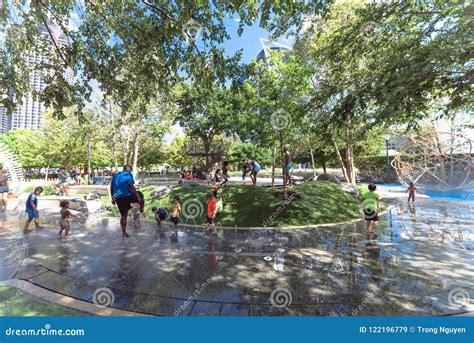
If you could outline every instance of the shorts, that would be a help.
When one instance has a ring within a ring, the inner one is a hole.
[[[364,217],[366,221],[377,221],[379,220],[378,213],[376,211],[366,208],[368,209],[364,209]]]
[[[37,218],[39,218],[39,213],[40,212],[36,211],[30,209],[28,209],[25,211],[28,215],[28,219],[31,220]]]
[[[176,225],[178,224],[179,218],[177,217],[170,217],[171,222]]]
[[[62,182],[61,182],[55,185],[58,187],[62,187],[60,186],[66,187],[70,185],[70,182],[66,181]]]
[[[116,198],[116,203],[118,207],[119,211],[122,216],[126,216],[131,208],[131,204],[133,201],[132,196],[124,196],[126,197],[122,197]]]
[[[290,173],[293,172],[293,165],[290,163],[284,166],[286,167],[284,168],[286,173]]]
[[[60,229],[63,230],[69,230],[70,228],[70,224],[68,220],[66,219],[60,219],[59,221]]]
[[[166,213],[162,213],[164,214],[157,214],[155,215],[155,219],[161,221],[165,220],[167,216]]]
[[[9,192],[9,188],[6,186],[0,186],[0,193],[7,193]]]
[[[207,224],[214,224],[213,221],[215,218],[207,217]]]

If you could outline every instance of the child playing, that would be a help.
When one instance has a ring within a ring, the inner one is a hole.
[[[173,200],[172,201],[173,205],[171,210],[170,217],[171,221],[174,225],[175,231],[178,231],[178,225],[179,217],[181,213],[181,207],[179,201],[179,196],[174,196]]]
[[[414,182],[410,182],[408,187],[406,191],[407,192],[409,192],[408,202],[410,202],[410,198],[414,204],[415,200],[415,193],[417,190],[417,189],[414,184]]]
[[[228,161],[224,161],[223,164],[221,177],[222,179],[221,185],[225,186],[227,183],[229,179],[229,166],[228,168],[229,163]]]
[[[61,210],[60,211],[60,215],[61,217],[59,221],[59,240],[60,238],[61,240],[63,231],[65,232],[65,236],[69,235],[70,224],[68,218],[70,217],[77,218],[81,218],[77,215],[73,215],[69,210],[69,207],[70,203],[66,200],[62,200],[60,203]]]
[[[246,177],[246,176],[250,169],[250,166],[247,160],[243,160],[242,169],[242,184],[244,184]]]
[[[35,222],[35,225],[37,229],[42,229],[42,228],[39,221],[39,213],[37,209],[37,206],[38,202],[37,197],[45,190],[41,187],[39,186],[34,189],[34,191],[29,196],[26,203],[26,207],[25,211],[28,215],[28,219],[25,223],[23,233],[27,233],[29,232],[28,228],[32,220],[36,221]]]
[[[140,204],[138,203],[132,203],[131,205],[132,209],[131,210],[131,214],[134,226],[136,227],[140,225],[140,215],[141,217]]]
[[[219,185],[215,184],[217,185],[214,186],[213,195],[216,200],[216,216],[223,212],[224,206],[224,193],[220,191],[219,190]]]
[[[217,214],[217,203],[215,198],[213,192],[209,192],[207,195],[207,202],[208,206],[207,217],[207,230],[214,234],[217,232],[215,227],[214,220]]]
[[[379,194],[375,192],[376,188],[376,184],[369,184],[368,186],[369,192],[367,192],[362,195],[363,199],[361,202],[361,206],[364,212],[364,218],[366,221],[366,231],[368,239],[373,239],[377,238],[376,229],[376,224],[379,220],[378,215],[380,198]]]
[[[155,206],[154,208],[153,206],[152,211],[155,215],[155,217],[157,224],[157,225],[160,229],[162,225],[162,222],[166,219],[167,215],[166,209],[162,208],[157,209]]]

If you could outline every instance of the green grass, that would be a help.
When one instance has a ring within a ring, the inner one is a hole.
[[[0,316],[90,316],[91,314],[48,302],[37,297],[31,295],[19,289],[11,287],[0,287]]]
[[[282,201],[274,196],[278,193],[283,193],[282,189],[275,189],[264,187],[257,187],[249,185],[230,185],[225,188],[225,195],[227,203],[222,214],[219,215],[218,224],[225,226],[252,227],[271,226],[294,226],[338,222],[361,217],[358,198],[351,194],[344,192],[331,182],[319,181],[317,182],[308,182],[294,187],[290,191],[298,194],[301,198],[291,202]],[[201,209],[200,216],[194,219],[196,224],[205,224],[207,210],[206,193],[212,190],[211,186],[176,187],[168,195],[157,199],[150,196],[154,187],[149,186],[141,189],[145,196],[146,203],[145,212],[149,219],[153,219],[151,207],[162,207],[170,209],[173,196],[178,195],[184,212],[186,201],[197,200]],[[193,219],[188,219],[187,223],[194,224]],[[186,219],[182,215],[181,221],[186,224]]]

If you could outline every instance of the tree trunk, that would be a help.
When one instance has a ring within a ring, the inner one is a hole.
[[[275,185],[275,147],[272,147],[272,179],[271,183],[273,189]]]
[[[132,164],[133,169],[133,173],[134,179],[136,178],[137,174],[137,169],[138,159],[139,149],[140,141],[139,143],[140,137],[138,131],[133,142],[133,166]]]
[[[311,161],[313,173],[313,178],[316,179],[316,173],[314,157],[314,153],[312,148],[310,145],[310,151]]]
[[[355,183],[355,174],[353,156],[353,131],[352,118],[349,116],[346,128],[347,141],[347,145],[345,151],[345,162],[347,177],[347,182],[353,184]]]
[[[326,162],[324,159],[322,162],[323,173],[325,173],[326,175],[327,171],[327,167]]]
[[[280,146],[281,160],[282,166],[283,186],[283,191],[284,189],[283,199],[287,200],[287,186],[286,173],[284,159],[284,155],[283,148],[284,140],[282,131],[280,131]]]
[[[339,148],[335,139],[332,135],[331,137],[331,140],[335,149],[338,160],[339,163],[343,174],[344,178],[349,179],[347,173],[343,158],[341,156]]]

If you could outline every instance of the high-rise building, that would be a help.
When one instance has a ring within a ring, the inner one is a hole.
[[[31,91],[29,94],[25,94],[19,102],[16,98],[17,105],[9,120],[7,120],[8,129],[15,130],[19,129],[42,130],[44,125],[45,106]],[[49,71],[39,70],[35,68],[30,75],[30,82],[31,88],[37,92],[43,91],[46,86],[44,78],[45,74]],[[32,54],[25,57],[26,63],[30,66],[48,63],[46,54],[36,51]],[[65,45],[67,42],[62,35],[60,30],[55,26],[51,24],[50,27],[51,33],[57,44],[59,46]],[[50,35],[47,29],[44,27],[40,29],[41,35],[46,35],[49,42],[51,39]],[[51,44],[51,49],[53,49],[53,44]],[[0,111],[0,119],[2,119],[1,114]],[[2,124],[4,123],[3,119]]]
[[[5,134],[10,128],[10,123],[9,118],[7,114],[6,110],[1,104],[0,107],[0,134]]]

